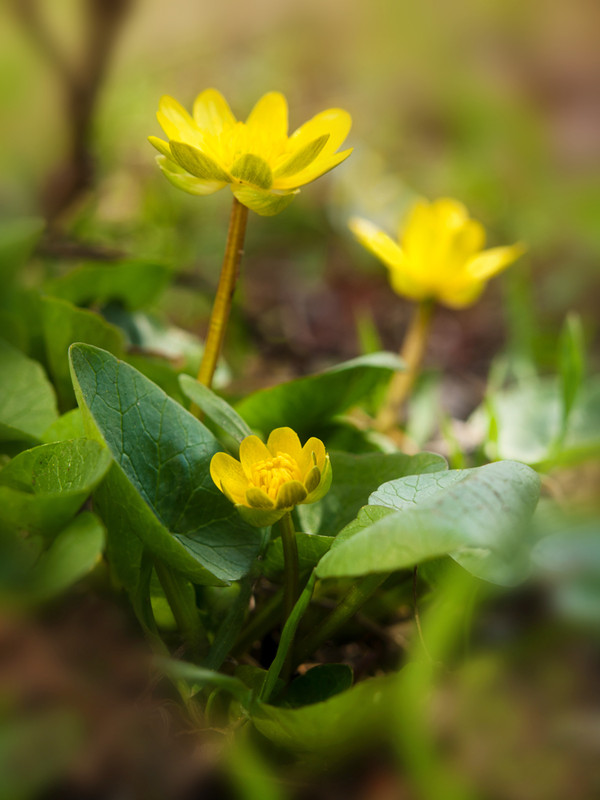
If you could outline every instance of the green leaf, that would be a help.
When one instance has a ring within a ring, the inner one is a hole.
[[[539,494],[539,478],[533,470],[517,462],[500,462],[482,467],[414,476],[388,482],[370,497],[370,504],[391,508],[395,511],[331,548],[316,568],[320,578],[364,575],[385,572],[411,567],[428,559],[448,554],[472,574],[495,583],[510,584],[522,579],[524,567],[524,529],[531,519]]]
[[[251,428],[267,433],[277,427],[290,426],[304,439],[316,434],[319,428],[327,421],[363,400],[378,386],[388,381],[393,373],[403,368],[403,362],[393,353],[382,352],[359,357],[318,374],[301,378],[259,391],[247,397],[238,404],[236,409]]]
[[[560,439],[566,434],[568,421],[583,380],[585,369],[585,346],[582,323],[579,316],[573,313],[568,315],[562,330],[559,345],[559,361],[563,406]]]
[[[44,432],[41,438],[44,443],[48,443],[72,439],[85,438],[85,433],[82,415],[79,407],[68,411],[56,419]]]
[[[299,568],[302,573],[313,568],[330,547],[333,540],[332,537],[308,534],[296,531],[295,536],[298,550]],[[263,574],[270,580],[278,578],[284,570],[283,544],[280,536],[269,543],[262,565]]]
[[[118,301],[130,310],[148,307],[160,296],[170,281],[171,271],[166,265],[150,261],[138,260],[124,260],[100,264],[96,263],[86,263],[46,284],[45,289],[46,293],[61,298],[79,306],[95,304],[104,305],[112,301]]]
[[[375,744],[386,737],[395,693],[396,676],[387,676],[367,680],[324,701],[296,708],[282,708],[264,704],[256,704],[251,713],[251,720],[258,731],[273,743],[295,754],[328,761],[337,757],[347,757],[354,751],[364,749],[365,743]]]
[[[356,517],[361,507],[367,504],[370,494],[385,481],[410,475],[438,472],[447,468],[446,462],[441,456],[431,453],[422,453],[412,456],[401,453],[371,453],[360,455],[338,452],[330,452],[333,479],[330,491],[322,500],[314,504],[299,506],[297,510],[300,521],[300,527],[307,532],[333,536]]]
[[[157,663],[164,673],[173,679],[179,681],[184,681],[190,685],[190,697],[204,687],[223,690],[233,696],[246,708],[250,705],[252,691],[237,677],[224,674],[187,662],[164,658],[158,658]]]
[[[203,666],[210,669],[219,669],[233,647],[244,624],[252,592],[253,581],[248,577],[233,586],[239,586],[239,592],[221,624],[207,656],[203,662]]]
[[[322,702],[350,688],[353,682],[353,673],[351,667],[346,664],[321,664],[310,669],[291,683],[284,696],[278,704],[281,707],[296,708],[319,702]]]
[[[90,494],[103,478],[110,465],[110,455],[98,443],[83,439],[41,445],[21,453],[10,461],[0,472],[0,525],[15,530],[23,530],[35,533],[52,534],[62,529],[77,512]]]
[[[107,445],[115,462],[98,497],[100,511],[109,532],[109,552],[119,546],[120,535],[126,530],[134,532],[155,556],[198,583],[216,583],[238,579],[248,572],[260,548],[261,533],[242,521],[234,507],[215,486],[210,476],[209,467],[213,455],[221,449],[216,439],[201,423],[134,368],[101,349],[77,343],[70,350],[73,380],[79,404],[89,429]]]
[[[46,600],[64,591],[87,574],[99,563],[104,546],[105,532],[103,524],[95,514],[86,511],[80,514],[62,531],[56,537],[50,547],[41,557],[31,574],[30,592],[34,601]]]
[[[43,297],[42,302],[43,321],[45,344],[48,364],[62,408],[68,408],[75,405],[75,398],[70,377],[68,349],[73,342],[84,342],[100,347],[118,356],[123,355],[124,345],[124,336],[120,330],[107,322],[97,313],[79,308],[67,301],[51,297]]]
[[[591,457],[600,452],[600,380],[597,376],[588,380],[580,387],[570,412],[564,437],[561,433],[564,406],[561,387],[556,379],[535,379],[506,390],[494,393],[489,400],[492,407],[497,428],[497,457],[522,461],[531,465],[543,466],[558,463],[574,463]],[[473,425],[486,428],[487,410],[483,407],[476,411],[471,419]],[[560,449],[555,448],[556,440],[560,440]]]
[[[253,431],[232,407],[223,399],[216,394],[209,388],[203,385],[189,375],[180,375],[179,380],[182,392],[194,403],[200,408],[203,413],[239,443],[245,437],[252,435]]]
[[[0,385],[3,389],[0,393],[0,442],[17,442],[36,443],[47,427],[57,419],[58,415],[54,391],[40,364],[28,358],[21,352],[0,339]]]
[[[5,288],[30,258],[41,236],[45,226],[44,220],[40,218],[23,218],[9,221],[5,221],[0,224],[0,281]]]

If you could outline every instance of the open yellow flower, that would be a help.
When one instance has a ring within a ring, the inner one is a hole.
[[[334,108],[321,112],[288,136],[288,109],[285,97],[279,92],[266,93],[256,104],[245,122],[237,121],[223,96],[216,89],[206,89],[195,100],[192,116],[175,100],[168,96],[161,97],[157,118],[169,141],[152,136],[148,138],[161,154],[157,160],[164,174],[177,187],[196,195],[212,194],[229,184],[234,195],[241,203],[259,214],[269,216],[280,212],[289,204],[300,187],[314,180],[340,163],[351,153],[351,149],[336,152],[347,136],[351,126],[351,117],[346,111]]]
[[[485,232],[482,225],[469,217],[467,209],[458,201],[444,198],[432,202],[418,201],[411,210],[406,223],[401,226],[399,244],[368,220],[353,218],[349,224],[356,238],[389,268],[392,288],[399,294],[414,300],[435,300],[447,306],[459,308],[469,305],[477,300],[489,279],[507,267],[525,251],[521,244],[484,250]]]
[[[239,461],[224,452],[216,453],[211,460],[210,471],[214,483],[235,505],[244,518],[252,524],[261,527],[274,524],[298,504],[315,502],[325,495],[331,485],[331,469],[330,460],[322,441],[314,437],[310,438],[302,448],[298,435],[290,428],[284,427],[272,430],[266,445],[256,436],[247,436],[240,444]]]

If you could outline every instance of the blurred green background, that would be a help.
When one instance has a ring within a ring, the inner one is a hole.
[[[189,283],[200,281],[200,294],[215,284],[227,221],[229,192],[198,199],[175,191],[160,174],[145,136],[160,132],[154,117],[160,95],[168,92],[189,107],[198,92],[209,85],[219,88],[242,119],[262,92],[278,88],[288,96],[292,129],[323,108],[337,104],[352,112],[354,155],[329,177],[305,188],[289,210],[274,219],[251,218],[241,295],[258,338],[285,371],[297,356],[295,372],[357,352],[356,319],[371,313],[385,346],[399,346],[407,310],[389,291],[384,270],[352,241],[345,226],[349,214],[359,211],[394,229],[413,196],[456,196],[489,229],[491,244],[526,241],[530,253],[490,288],[481,304],[462,315],[448,315],[432,345],[432,360],[453,371],[483,373],[508,332],[512,346],[531,353],[540,364],[552,364],[558,327],[569,307],[582,311],[590,343],[597,335],[596,314],[600,251],[600,8],[595,0],[428,0],[418,3],[394,0],[216,3],[109,0],[14,0],[4,6],[0,40],[3,147],[0,154],[2,216],[57,211],[57,176],[68,164],[75,115],[62,68],[81,78],[95,61],[102,62],[89,133],[90,182],[55,218],[62,243],[50,249],[57,257],[49,269],[60,272],[77,251],[74,241],[169,262],[179,276],[162,310],[182,326],[197,330],[209,302],[190,298]]]

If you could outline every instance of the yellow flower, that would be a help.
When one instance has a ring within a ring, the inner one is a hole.
[[[168,96],[161,97],[157,118],[169,141],[152,136],[148,138],[161,154],[157,160],[164,174],[176,186],[192,194],[205,195],[214,193],[229,184],[233,193],[242,204],[262,215],[274,215],[284,209],[298,192],[300,187],[314,180],[340,163],[351,153],[351,149],[336,153],[351,128],[351,117],[346,111],[334,108],[321,112],[288,136],[288,109],[285,97],[279,92],[266,93],[256,104],[245,122],[237,121],[223,96],[216,89],[206,89],[195,99],[192,116],[175,100]]]
[[[447,306],[455,308],[465,307],[478,299],[489,279],[507,267],[523,253],[525,248],[521,244],[484,250],[485,232],[482,225],[469,217],[467,209],[460,203],[452,199],[439,199],[433,202],[420,201],[415,204],[400,232],[400,243],[396,242],[376,226],[364,219],[354,218],[348,224],[358,240],[390,269],[390,279],[393,289],[399,294],[418,301],[434,299]]]
[[[216,485],[236,506],[241,515],[250,523],[259,527],[272,525],[298,504],[315,502],[325,495],[331,485],[331,469],[330,460],[322,441],[314,437],[310,438],[302,448],[298,435],[288,426],[272,430],[266,445],[256,436],[247,436],[240,444],[239,461],[224,452],[213,455],[210,466],[211,477]]]

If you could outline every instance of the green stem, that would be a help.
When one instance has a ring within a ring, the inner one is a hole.
[[[409,395],[419,372],[426,348],[434,304],[430,301],[421,301],[416,307],[404,339],[400,354],[406,365],[405,371],[396,373],[391,381],[386,399],[376,419],[376,426],[379,431],[387,433],[395,428],[400,420],[403,403]]]
[[[157,560],[154,565],[159,580],[179,629],[185,641],[190,656],[196,659],[200,658],[205,650],[206,638],[194,600],[186,590],[183,577],[179,577],[177,573],[162,562]]]
[[[238,276],[245,236],[248,212],[248,208],[242,204],[234,197],[232,206],[226,247],[218,286],[212,310],[202,358],[197,378],[199,382],[208,387],[211,386],[218,359],[221,351]],[[193,412],[198,414],[198,409],[194,405]]]
[[[299,596],[299,565],[297,545],[296,541],[294,524],[291,516],[291,512],[287,512],[281,519],[279,523],[283,548],[284,564],[284,607],[285,617],[284,622],[289,617]]]
[[[297,665],[309,658],[327,639],[331,638],[332,634],[347,622],[351,617],[355,615],[381,584],[389,577],[388,573],[367,576],[353,585],[348,593],[339,604],[318,627],[314,628],[298,645],[294,654],[294,661]]]

